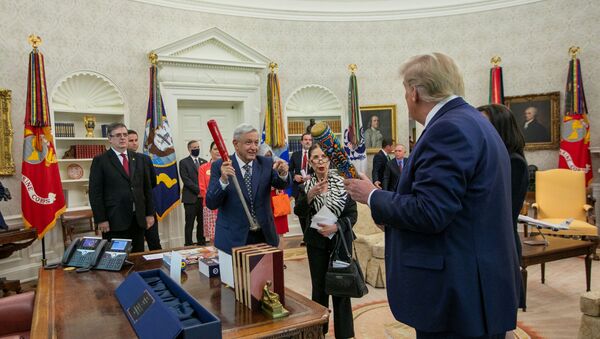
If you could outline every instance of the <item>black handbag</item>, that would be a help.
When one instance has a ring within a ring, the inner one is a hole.
[[[368,289],[366,285],[363,273],[356,258],[355,260],[350,253],[342,230],[341,230],[334,250],[331,255],[327,273],[325,278],[325,292],[329,295],[340,297],[360,298],[368,293]],[[341,242],[345,251],[346,257],[349,261],[349,265],[346,267],[334,267],[333,262],[339,259],[340,242]],[[339,223],[340,227],[344,223]]]

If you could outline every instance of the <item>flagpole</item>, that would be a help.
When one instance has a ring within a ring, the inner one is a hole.
[[[32,35],[29,35],[28,40],[34,50],[38,48],[38,46],[42,43],[42,39],[34,34],[30,34]],[[47,263],[46,253],[45,244],[45,236],[42,236],[41,240],[42,248],[42,257],[41,261],[42,263],[42,267],[45,267]]]

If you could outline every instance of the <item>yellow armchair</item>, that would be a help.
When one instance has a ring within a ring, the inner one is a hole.
[[[534,218],[550,223],[558,224],[569,218],[575,219],[570,225],[569,230],[563,230],[556,232],[544,229],[540,231],[544,232],[542,233],[572,236],[581,236],[598,238],[598,227],[587,222],[592,217],[593,207],[586,203],[586,197],[585,174],[581,172],[564,169],[551,169],[553,170],[539,171],[536,172],[536,201],[532,206],[534,213]]]

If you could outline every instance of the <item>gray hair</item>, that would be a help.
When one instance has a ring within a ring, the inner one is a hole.
[[[464,84],[462,74],[453,59],[446,55],[441,53],[433,53],[414,56],[408,60],[401,66],[400,73],[403,78],[406,85],[416,89],[420,98],[426,102],[438,102],[451,95],[464,96]]]
[[[235,128],[233,136],[233,139],[238,141],[241,139],[242,135],[252,132],[258,132],[256,128],[251,125],[247,123],[242,123]]]

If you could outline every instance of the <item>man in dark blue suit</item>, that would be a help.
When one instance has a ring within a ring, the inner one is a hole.
[[[279,239],[276,233],[271,205],[271,188],[285,189],[290,182],[287,163],[282,160],[274,161],[268,157],[257,156],[259,141],[258,131],[250,125],[245,123],[238,126],[234,132],[233,141],[235,152],[228,161],[216,160],[211,167],[211,175],[206,197],[206,206],[210,209],[218,209],[214,243],[217,248],[230,254],[232,248],[249,244],[265,242],[273,246],[278,246]],[[234,174],[237,178],[251,217],[259,227],[253,228],[243,208],[242,202],[230,178]]]
[[[389,139],[383,139],[381,146],[382,148],[374,155],[372,165],[372,181],[377,188],[382,188],[382,185],[384,177],[384,173],[386,165],[390,159],[388,155],[392,149],[392,141]]]
[[[399,144],[394,147],[394,158],[388,161],[385,167],[383,179],[382,189],[389,191],[395,191],[400,177],[405,164],[406,164],[405,153],[405,149],[403,145]]]
[[[436,53],[412,57],[401,67],[409,115],[425,127],[407,162],[395,193],[376,189],[366,178],[346,180],[347,190],[355,201],[369,204],[374,222],[385,225],[386,272],[389,304],[396,319],[415,328],[419,338],[504,338],[506,332],[515,328],[518,302],[519,267],[512,230],[511,213],[511,185],[509,157],[501,139],[487,119],[460,97],[464,91],[462,76],[453,60],[444,54]]]

